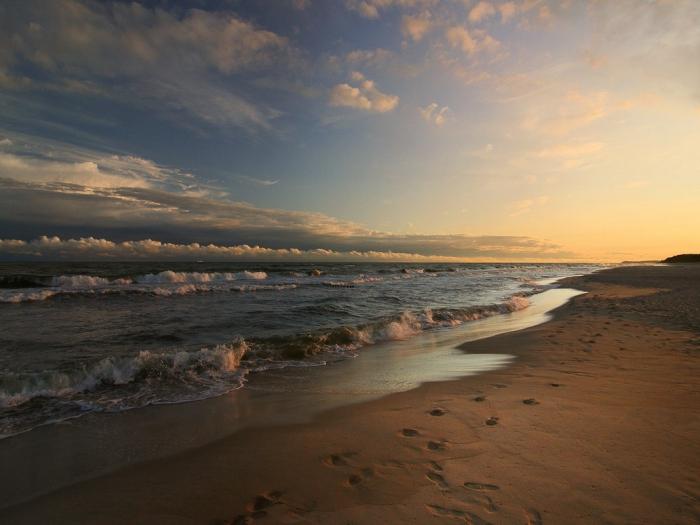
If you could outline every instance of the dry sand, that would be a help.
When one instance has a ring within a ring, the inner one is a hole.
[[[553,320],[540,326],[463,345],[466,352],[517,354],[515,363],[505,369],[455,381],[426,384],[414,390],[327,412],[306,424],[244,430],[211,445],[86,481],[0,512],[1,523],[169,523],[296,523],[355,524],[378,523],[568,524],[583,523],[665,524],[700,523],[700,265],[692,266],[619,268],[572,281],[572,286],[589,291],[558,310]]]

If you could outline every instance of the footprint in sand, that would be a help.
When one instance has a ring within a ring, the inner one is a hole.
[[[438,471],[442,471],[443,469],[443,468],[440,464],[435,461],[430,461],[431,468],[434,470]]]
[[[484,520],[477,515],[470,512],[452,508],[448,508],[432,504],[425,505],[429,512],[435,516],[448,517],[464,520],[467,525],[491,525],[490,522]]]
[[[471,490],[481,491],[488,490],[499,490],[499,486],[493,484],[473,482],[465,482],[464,485],[467,488]]]
[[[266,510],[264,510],[281,503],[282,491],[272,491],[267,493],[259,494],[246,506],[248,513],[236,516],[230,523],[233,525],[244,525],[252,523],[256,519],[262,518],[268,515]]]
[[[431,481],[437,485],[441,490],[448,490],[449,486],[442,475],[431,471],[426,473],[426,477]]]
[[[362,482],[362,478],[357,475],[353,474],[348,477],[347,481],[348,485],[353,486],[357,485]]]
[[[442,451],[446,449],[446,446],[444,442],[430,441],[427,443],[427,447],[429,450],[436,451]]]
[[[417,430],[410,428],[405,428],[401,430],[401,435],[405,437],[415,437],[419,435],[419,433]]]
[[[351,465],[349,459],[354,456],[358,453],[356,452],[347,452],[343,453],[337,453],[331,454],[325,458],[324,457],[323,463],[329,466],[338,467],[343,467]]]
[[[374,476],[374,470],[368,467],[361,470],[361,474],[352,474],[347,478],[347,482],[348,486],[354,486],[358,485],[367,479]]]
[[[282,495],[281,491],[273,491],[268,493],[257,495],[253,500],[248,506],[250,511],[255,512],[261,511],[274,505],[279,503]]]
[[[542,525],[543,521],[541,515],[538,511],[532,509],[527,511],[526,512],[527,525]]]

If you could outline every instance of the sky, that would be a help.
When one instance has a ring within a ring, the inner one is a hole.
[[[20,0],[0,3],[0,258],[128,259],[143,258],[495,261],[596,261],[649,260],[700,249],[700,2],[696,0],[282,0],[159,1]]]

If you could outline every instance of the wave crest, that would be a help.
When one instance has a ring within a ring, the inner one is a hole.
[[[226,345],[220,345],[210,348],[203,348],[198,351],[181,351],[173,353],[156,353],[148,351],[140,351],[135,357],[117,358],[106,358],[92,365],[71,373],[29,374],[17,374],[3,375],[0,381],[0,407],[6,408],[19,406],[38,397],[51,398],[71,398],[79,394],[98,391],[105,388],[144,383],[155,392],[156,398],[159,384],[201,384],[233,379],[248,348],[247,344],[242,339]],[[235,381],[228,387],[235,388],[241,385],[240,381]]]

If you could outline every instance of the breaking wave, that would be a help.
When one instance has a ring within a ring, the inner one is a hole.
[[[242,339],[227,345],[220,345],[195,351],[183,351],[168,353],[139,352],[135,357],[115,358],[105,358],[93,365],[69,372],[18,374],[2,374],[0,381],[0,408],[18,407],[38,398],[56,398],[71,400],[80,396],[83,406],[87,403],[102,410],[121,410],[152,403],[181,401],[191,399],[188,390],[196,390],[198,397],[220,394],[243,385],[244,374],[239,368],[248,346]]]
[[[261,281],[268,278],[268,273],[259,271],[225,272],[177,272],[168,270],[157,273],[150,273],[133,277],[108,278],[90,275],[61,275],[46,279],[15,276],[5,277],[2,283],[5,290],[0,290],[0,303],[15,303],[39,301],[58,295],[93,295],[139,293],[160,296],[170,296],[224,290],[241,292],[246,291],[281,290],[295,288],[288,285],[237,285],[226,287],[229,283],[244,281]],[[16,289],[6,289],[13,285]]]
[[[427,330],[458,325],[470,321],[523,309],[530,304],[524,296],[514,296],[502,304],[464,309],[427,309],[417,312],[405,312],[399,315],[356,326],[343,326],[322,332],[265,338],[236,339],[231,343],[193,351],[154,352],[142,351],[131,357],[108,357],[88,366],[66,372],[3,374],[0,378],[0,410],[18,410],[31,402],[60,400],[73,418],[81,411],[120,411],[150,404],[182,402],[216,396],[241,387],[248,372],[302,365],[306,366],[323,365],[329,360],[353,356],[361,347],[387,341],[407,339]],[[0,437],[13,434],[11,430],[0,425]],[[68,409],[64,402],[74,402],[73,412]]]

